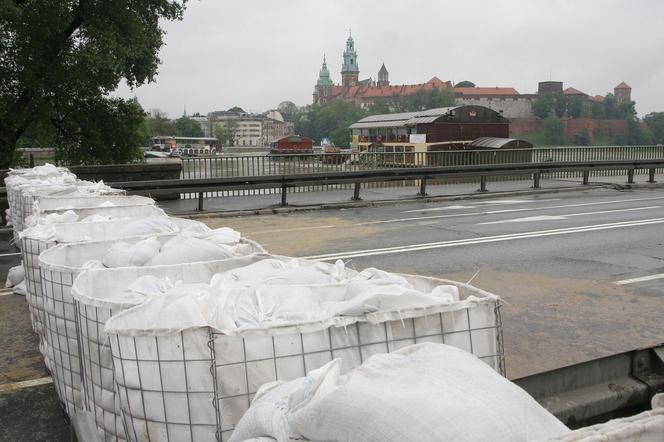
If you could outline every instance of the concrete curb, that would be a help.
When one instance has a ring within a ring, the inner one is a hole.
[[[194,219],[205,218],[213,216],[218,218],[263,215],[269,215],[321,210],[331,210],[385,206],[389,205],[406,204],[417,202],[437,202],[467,200],[480,200],[501,197],[518,196],[555,193],[581,191],[606,188],[615,189],[616,183],[592,183],[585,186],[581,185],[549,189],[534,189],[511,191],[478,193],[420,197],[416,196],[396,199],[331,203],[306,205],[290,205],[285,207],[277,206],[257,209],[235,210],[213,210],[201,212],[194,211],[180,212],[176,215]]]

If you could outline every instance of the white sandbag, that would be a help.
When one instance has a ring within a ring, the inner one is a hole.
[[[151,439],[164,434],[188,434],[191,429],[201,436],[194,440],[215,440],[218,434],[226,441],[259,387],[266,382],[295,379],[335,358],[341,358],[342,374],[374,354],[388,352],[419,342],[443,342],[471,352],[499,372],[503,373],[499,300],[496,296],[467,285],[439,279],[404,275],[395,275],[405,279],[415,291],[428,293],[440,285],[455,285],[463,299],[448,305],[410,309],[402,305],[398,311],[369,313],[362,316],[341,316],[325,322],[312,322],[266,328],[241,328],[223,331],[208,325],[224,326],[224,321],[241,315],[232,312],[233,303],[214,302],[200,283],[186,291],[187,284],[178,284],[165,295],[153,298],[141,305],[114,315],[106,323],[115,368],[114,375],[116,387],[129,433]],[[191,419],[177,405],[192,388],[198,393],[190,396]],[[236,284],[233,290],[252,290],[256,287],[250,283],[245,285]],[[338,270],[331,264],[309,263],[329,267],[331,272]],[[270,288],[291,287],[286,285],[274,285]],[[146,389],[151,392],[148,399],[143,393]],[[170,415],[164,420],[164,408]],[[358,273],[347,268],[350,275]],[[187,366],[186,374],[179,368]],[[150,365],[140,362],[150,360]]]
[[[117,267],[136,266],[142,266],[152,259],[158,254],[161,247],[161,242],[155,237],[151,237],[132,244],[124,241],[119,241],[112,245],[104,255],[101,260],[104,266],[111,268]]]
[[[219,244],[215,244],[207,240],[195,238],[188,238],[185,236],[179,236],[166,243],[163,249],[146,264],[149,266],[168,265],[180,263],[209,261],[227,259],[233,256],[233,251],[231,247]]]
[[[333,440],[373,442],[401,441],[525,441],[567,434],[569,430],[522,389],[499,375],[471,354],[450,346],[427,343],[407,347],[392,353],[375,355],[345,376],[340,376],[340,361],[334,361],[309,376],[282,386],[272,388],[255,397],[253,404],[234,432],[231,441],[240,441],[250,437],[271,436],[286,442],[289,436],[301,437],[307,440]]]
[[[25,280],[25,271],[22,263],[19,265],[13,267],[9,269],[5,285],[6,288],[10,288],[16,286]]]
[[[22,280],[22,281],[13,287],[12,290],[13,294],[14,294],[22,296],[26,296],[27,294],[26,280]]]
[[[172,289],[167,296],[147,303],[140,313],[132,317],[128,315],[117,322],[126,321],[120,327],[179,331],[187,328],[208,326],[226,332],[249,329],[262,329],[310,323],[335,323],[340,316],[363,316],[369,313],[392,312],[452,305],[459,300],[457,287],[450,285],[433,286],[424,291],[415,289],[405,277],[369,268],[361,273],[344,271],[341,260],[334,265],[292,259],[286,262],[277,260],[256,263],[244,269],[234,269],[225,274],[216,275],[208,285],[177,286]]]
[[[125,227],[119,230],[118,235],[120,237],[132,237],[157,233],[161,233],[165,234],[170,233],[179,233],[180,229],[178,225],[173,222],[173,218],[142,218],[126,223]],[[203,223],[199,223],[196,225],[192,225],[192,229],[188,230],[192,233],[204,233],[211,230]]]

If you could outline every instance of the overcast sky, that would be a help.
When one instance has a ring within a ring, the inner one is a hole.
[[[391,84],[424,83],[433,76],[456,82],[469,79],[479,86],[515,87],[520,93],[535,93],[538,81],[553,79],[592,95],[612,92],[614,86],[623,81],[630,85],[639,115],[654,111],[664,111],[664,0],[477,0],[472,2],[439,0],[288,0],[284,1],[258,0],[190,0],[182,22],[164,22],[165,44],[160,53],[161,65],[155,82],[132,91],[123,85],[117,93],[128,98],[135,94],[145,109],[160,109],[175,117],[180,116],[185,105],[188,113],[222,110],[238,105],[248,111],[259,112],[276,107],[281,101],[290,100],[299,105],[311,104],[313,88],[325,52],[333,81],[339,84],[342,54],[350,28],[356,45],[361,78],[375,77],[383,61],[389,71]]]

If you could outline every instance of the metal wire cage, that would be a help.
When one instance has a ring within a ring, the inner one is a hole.
[[[53,224],[57,240],[48,240],[29,234],[23,237],[23,253],[28,292],[27,298],[32,318],[42,342],[40,346],[48,367],[53,374],[57,392],[68,415],[81,408],[80,370],[76,318],[71,290],[72,283],[80,269],[62,269],[55,266],[44,266],[39,257],[58,244],[78,243],[85,238],[111,239],[116,240],[122,239],[121,232],[127,225],[127,219],[122,219],[93,223],[71,223]],[[196,221],[173,218],[169,218],[180,230],[203,225]],[[151,213],[158,209],[152,206],[141,206]],[[159,233],[145,233],[143,237],[155,235]],[[99,258],[90,255],[89,259]],[[162,215],[156,219],[165,219]]]
[[[251,240],[241,239],[240,243],[247,245],[245,249],[247,255],[223,260],[159,266],[106,269],[91,269],[83,272],[76,280],[71,290],[74,299],[82,374],[85,408],[93,413],[101,440],[109,441],[124,439],[125,433],[122,421],[119,399],[115,393],[112,371],[112,359],[108,337],[104,330],[105,323],[111,316],[138,304],[114,298],[141,276],[169,277],[176,281],[193,282],[208,281],[214,274],[238,267],[242,267],[268,257],[263,248]],[[84,248],[79,253],[84,256],[96,247],[95,243],[68,245],[62,248]],[[166,235],[159,238],[164,241],[175,235]],[[63,249],[61,254],[68,254]]]
[[[471,296],[451,306],[396,312],[390,316],[381,318],[361,317],[348,318],[345,325],[317,329],[308,327],[288,327],[242,335],[228,335],[207,327],[191,329],[167,335],[150,335],[134,333],[110,333],[116,392],[119,397],[128,439],[134,441],[225,441],[230,437],[235,426],[249,406],[258,388],[267,382],[292,380],[336,358],[341,358],[343,372],[355,367],[374,354],[390,352],[408,345],[424,342],[444,343],[469,351],[504,375],[505,368],[499,298],[463,284],[455,283],[464,293]]]

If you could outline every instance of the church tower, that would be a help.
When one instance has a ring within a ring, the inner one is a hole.
[[[377,86],[389,86],[389,74],[384,64],[385,63],[383,63],[378,73],[378,77]]]
[[[622,82],[614,88],[614,94],[616,103],[621,104],[631,101],[631,87],[624,82]]]
[[[357,54],[354,45],[354,41],[350,33],[346,43],[346,48],[343,54],[343,62],[341,74],[342,76],[342,86],[347,87],[352,86],[357,84],[359,80],[359,67],[357,61]]]
[[[313,104],[324,104],[328,102],[331,98],[331,89],[333,85],[328,68],[326,62],[326,58],[324,54],[323,63],[319,73],[319,77],[316,84],[314,93]]]

